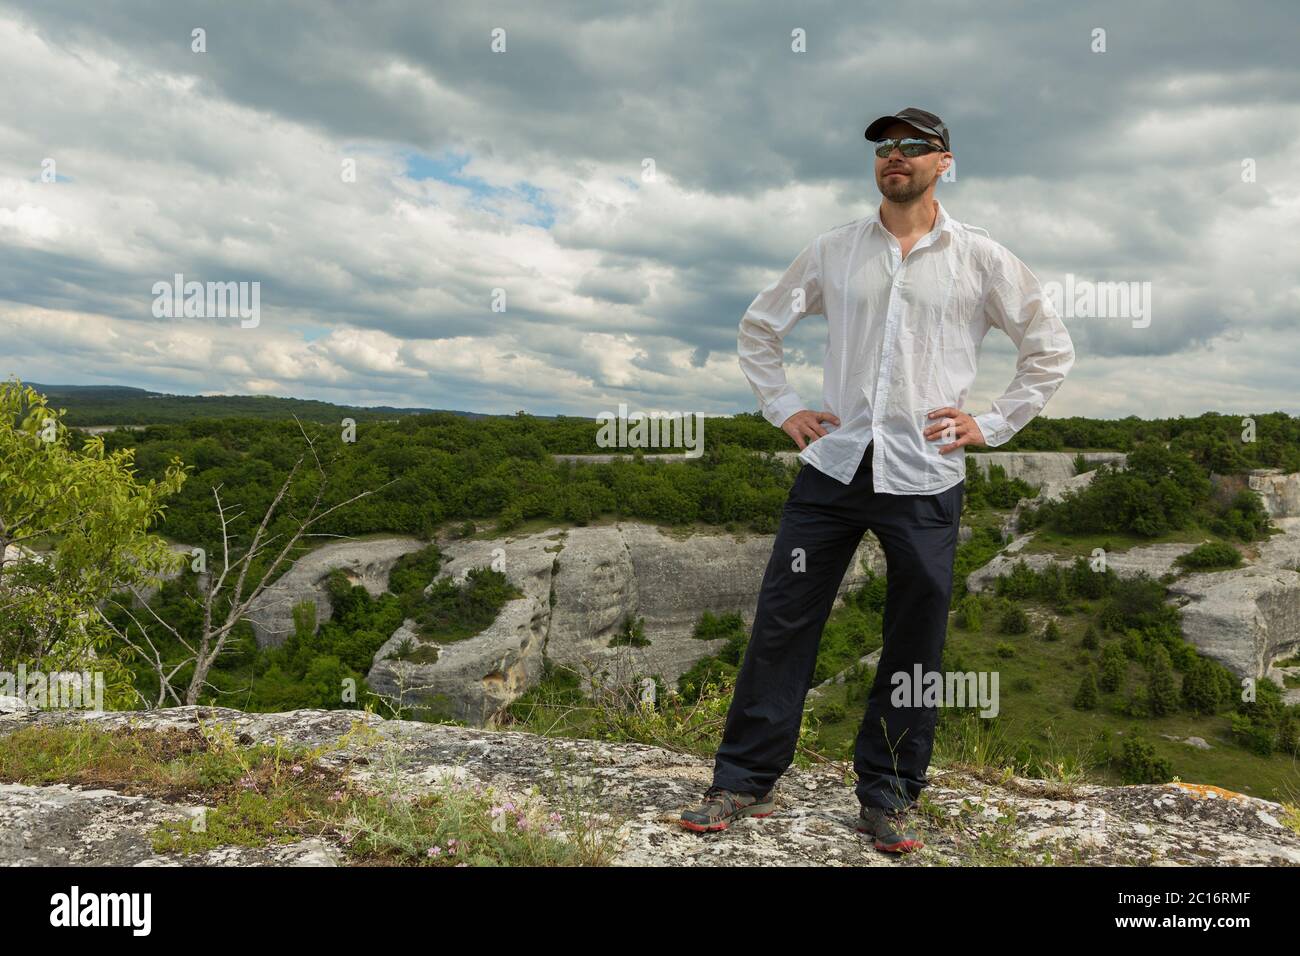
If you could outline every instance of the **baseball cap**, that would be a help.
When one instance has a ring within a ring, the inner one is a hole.
[[[924,132],[940,137],[945,151],[951,152],[949,132],[945,124],[936,114],[914,107],[909,107],[899,111],[895,114],[882,116],[872,122],[865,130],[865,139],[876,141],[883,137],[883,132],[891,123],[901,121],[909,124]]]

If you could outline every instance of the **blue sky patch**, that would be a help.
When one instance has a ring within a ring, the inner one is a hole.
[[[466,174],[464,170],[471,158],[471,154],[449,151],[436,157],[416,152],[405,153],[407,178],[418,181],[434,179],[469,191],[475,206],[493,214],[501,215],[500,203],[507,201],[521,201],[531,207],[534,213],[516,220],[522,224],[551,228],[555,220],[555,211],[540,187],[523,180],[508,186],[493,185],[480,177]]]

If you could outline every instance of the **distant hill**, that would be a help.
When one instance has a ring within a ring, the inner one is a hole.
[[[389,419],[410,415],[440,412],[473,419],[496,417],[473,412],[415,407],[372,406],[368,407],[340,405],[321,401],[260,395],[254,396],[229,395],[195,396],[161,393],[133,387],[113,385],[51,385],[27,382],[30,386],[48,397],[54,406],[67,408],[65,423],[72,427],[162,424],[182,422],[200,418],[238,417],[265,420],[287,419],[295,415],[302,420],[333,423],[346,416],[359,421]]]

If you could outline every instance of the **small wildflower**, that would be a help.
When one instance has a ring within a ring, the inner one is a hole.
[[[431,858],[439,856],[442,852],[440,847],[436,845],[429,847],[426,853],[426,856]]]

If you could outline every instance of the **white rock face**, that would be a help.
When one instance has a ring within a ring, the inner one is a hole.
[[[967,453],[967,460],[978,466],[987,474],[990,465],[997,464],[1005,468],[1006,478],[1023,480],[1027,483],[1040,486],[1050,483],[1060,483],[1076,477],[1074,462],[1076,454],[1063,452],[1005,452]],[[1122,465],[1127,458],[1123,452],[1091,452],[1082,454],[1091,469],[1103,463]]]
[[[1249,487],[1258,493],[1270,516],[1276,518],[1300,518],[1300,473],[1284,473],[1277,469],[1260,469],[1250,472],[1248,479]]]
[[[1108,553],[1106,557],[1107,564],[1119,577],[1135,577],[1144,573],[1156,579],[1179,568],[1175,563],[1177,557],[1195,548],[1195,544],[1177,543],[1161,543]],[[993,587],[997,577],[1009,573],[1018,561],[1023,560],[1032,570],[1040,571],[1053,564],[1068,567],[1073,564],[1074,557],[1067,558],[1048,553],[1022,553],[1023,546],[1034,537],[1031,532],[1016,539],[984,566],[972,572],[967,579],[968,589],[977,593]]]
[[[1264,566],[1294,570],[1300,565],[1300,517],[1281,517],[1272,519],[1272,524],[1279,529],[1282,533],[1273,535],[1258,544],[1259,555],[1258,563]]]
[[[1220,572],[1191,574],[1173,584],[1170,600],[1183,610],[1183,632],[1203,653],[1220,661],[1240,677],[1269,678],[1282,686],[1284,677],[1294,669],[1276,667],[1275,661],[1294,656],[1300,648],[1300,509],[1300,474],[1284,474],[1274,469],[1254,471],[1248,477],[1249,487],[1258,493],[1279,532],[1256,544],[1257,556],[1244,567]],[[1288,704],[1300,703],[1300,689],[1284,688],[1283,699]]]
[[[1170,589],[1174,603],[1182,608],[1183,634],[1201,653],[1218,661],[1241,677],[1280,679],[1272,665],[1274,660],[1291,656],[1300,650],[1300,574],[1289,570],[1253,566],[1229,571],[1194,574],[1175,582]]]
[[[438,542],[445,558],[439,575],[461,580],[471,568],[504,564],[499,568],[524,596],[507,602],[492,625],[473,638],[436,645],[438,657],[434,663],[390,659],[404,637],[416,636],[407,621],[380,650],[366,680],[371,689],[406,706],[418,706],[480,726],[541,679],[551,609],[549,600],[553,568],[565,534],[557,530],[517,538]]]
[[[474,638],[440,645],[436,662],[426,664],[390,658],[410,630],[401,631],[380,650],[367,681],[376,693],[438,708],[479,726],[541,678],[543,651],[555,664],[576,670],[588,687],[603,680],[624,681],[635,675],[657,675],[671,684],[701,658],[718,652],[723,640],[701,641],[691,636],[702,612],[739,612],[750,625],[774,535],[694,534],[680,537],[646,524],[622,523],[612,526],[567,529],[484,541],[440,541],[446,559],[442,573],[460,578],[472,567],[491,566],[495,555],[504,559],[503,572],[525,595],[506,604],[496,622]],[[884,574],[884,557],[873,535],[865,535],[854,565],[841,583],[841,592],[865,583],[865,568]],[[642,618],[648,646],[609,645],[628,619]]]
[[[304,600],[315,601],[318,622],[327,620],[332,610],[326,587],[326,580],[330,572],[340,568],[346,571],[352,583],[364,586],[371,595],[377,596],[387,590],[389,573],[400,556],[424,548],[426,543],[412,537],[388,537],[382,538],[331,542],[305,555],[260,596],[250,609],[249,618],[260,646],[280,646],[293,630],[292,607]]]

